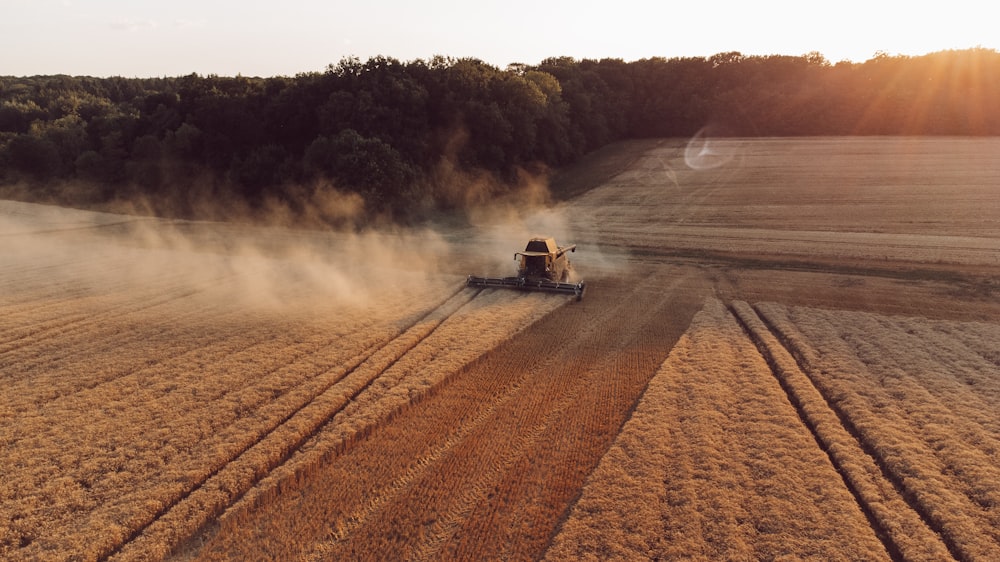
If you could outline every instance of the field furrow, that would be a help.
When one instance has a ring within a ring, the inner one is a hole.
[[[731,559],[817,558],[845,560],[890,558],[833,466],[804,425],[763,358],[721,302],[711,299],[706,304],[651,381],[635,411],[584,486],[582,494],[546,553],[546,559],[674,559],[678,558]]]
[[[27,344],[4,355],[0,374],[10,391],[0,403],[0,450],[4,459],[0,553],[31,557],[47,552],[73,553],[85,560],[105,557],[215,476],[232,476],[223,469],[333,385],[359,357],[391,341],[400,321],[426,314],[427,298],[456,283],[454,278],[396,291],[381,304],[395,303],[391,313],[363,306],[343,308],[319,301],[307,310],[308,286],[292,276],[262,305],[247,304],[247,274],[259,274],[259,268],[243,271],[210,260],[200,273],[185,272],[183,264],[174,274],[151,272],[150,283],[134,286],[133,263],[110,268],[105,274],[129,278],[120,286],[112,284],[93,294],[85,291],[65,306],[67,312],[77,311],[77,321],[24,339]],[[232,268],[228,281],[212,280],[212,274]],[[275,297],[287,304],[274,309]],[[34,295],[46,304],[48,295]],[[232,489],[235,498],[245,490]]]
[[[991,560],[1000,559],[1000,207],[995,138],[711,138],[692,139],[648,139],[612,145],[549,177],[532,177],[530,199],[518,190],[508,199],[418,226],[332,232],[261,224],[141,218],[0,200],[0,560],[607,560]],[[571,259],[588,292],[580,302],[566,295],[464,287],[467,274],[510,275],[512,255],[534,234],[578,246]]]
[[[962,369],[951,366],[947,346],[970,328],[954,322],[947,339],[940,336],[950,323],[936,323],[937,335],[912,341],[911,325],[918,320],[908,317],[887,317],[864,313],[837,312],[762,304],[758,310],[797,357],[805,372],[843,418],[850,423],[865,446],[934,529],[939,532],[955,555],[964,559],[990,559],[1000,552],[1000,522],[996,508],[1000,503],[1000,438],[994,429],[997,404],[975,390],[975,385],[956,384],[953,375]],[[995,382],[1000,372],[988,362],[978,362],[978,376]],[[976,410],[985,406],[986,412]]]
[[[192,555],[198,559],[213,558],[215,552],[240,552],[242,556],[295,557],[311,550],[315,558],[420,557],[427,559],[462,557],[461,552],[505,552],[511,557],[538,556],[585,474],[611,440],[617,423],[607,421],[626,413],[646,383],[642,372],[651,373],[670,343],[657,345],[637,363],[633,357],[646,338],[663,343],[681,332],[673,322],[663,325],[663,306],[675,305],[685,279],[665,280],[666,293],[646,293],[633,288],[628,293],[642,297],[612,305],[602,320],[579,323],[586,313],[585,303],[564,307],[502,347],[465,367],[457,362],[450,375],[425,396],[374,428],[362,441],[340,453],[329,454],[282,484],[282,493],[240,516],[236,510],[223,516],[224,528]],[[619,345],[626,349],[624,362],[642,367],[629,377],[608,377],[601,367],[585,367],[598,357],[614,364],[623,361]],[[604,329],[628,318],[649,329],[621,334]],[[490,295],[511,312],[517,293],[497,292]],[[624,285],[615,285],[599,302],[610,304]],[[250,538],[262,551],[240,550]],[[298,533],[288,534],[281,525],[293,525]],[[536,357],[527,365],[516,357]],[[562,480],[555,489],[550,482],[553,476]],[[305,455],[322,455],[318,446]],[[550,457],[549,461],[535,467],[539,460]],[[524,519],[509,519],[516,512]]]
[[[911,504],[892,476],[884,474],[881,466],[865,449],[853,432],[853,425],[842,420],[802,370],[789,352],[750,305],[743,302],[735,302],[730,306],[734,314],[757,345],[802,418],[843,478],[848,488],[855,497],[894,558],[908,560],[943,560],[952,556],[944,539],[931,528],[918,507]]]
[[[608,302],[601,315],[577,329],[574,340],[550,367],[538,373],[535,393],[550,397],[543,410],[547,415],[546,435],[505,474],[489,499],[476,503],[461,527],[445,544],[441,557],[462,559],[476,556],[478,552],[493,552],[512,559],[541,558],[555,528],[577,495],[586,477],[609,446],[654,372],[695,311],[700,291],[687,284],[692,280],[682,272],[663,277],[650,271],[640,276],[659,289],[651,292],[643,283],[627,289],[628,284],[610,285],[608,298],[630,296],[626,299]],[[534,417],[515,403],[513,427],[529,424]],[[608,330],[606,326],[626,325],[635,328],[627,331]],[[477,449],[471,448],[464,454],[475,455]]]
[[[405,329],[367,349],[348,366],[319,374],[314,381],[320,384],[312,391],[298,396],[294,406],[282,415],[249,431],[245,428],[240,434],[244,441],[233,448],[213,471],[197,481],[190,489],[132,534],[114,553],[121,559],[145,559],[164,556],[193,535],[282,463],[309,439],[330,419],[364,392],[387,369],[432,333],[437,327],[474,296],[475,292],[465,292],[451,296]]]

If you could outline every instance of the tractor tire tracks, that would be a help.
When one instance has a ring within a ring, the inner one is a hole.
[[[563,306],[451,374],[378,424],[353,449],[326,453],[295,474],[287,475],[280,493],[262,495],[251,505],[245,501],[221,518],[218,533],[179,558],[209,560],[217,556],[336,559],[467,559],[485,555],[516,559],[541,557],[553,532],[577,496],[582,482],[607,448],[672,345],[687,326],[710,287],[695,271],[657,279],[656,290],[631,279],[593,282],[587,299]],[[607,330],[629,321],[635,330]],[[638,279],[654,274],[647,271],[635,274]],[[268,537],[250,543],[250,536]]]
[[[467,304],[479,294],[462,288],[450,295],[426,313],[400,329],[393,338],[362,351],[347,367],[321,374],[322,385],[300,401],[297,407],[255,436],[225,462],[199,479],[150,517],[149,521],[137,528],[117,547],[102,557],[126,560],[139,560],[164,557],[208,525],[276,468],[286,461],[331,419],[371,386],[377,378],[433,332],[458,309]]]
[[[810,378],[808,367],[802,363],[801,355],[759,311],[742,301],[734,301],[728,307],[765,359],[802,420],[843,478],[845,485],[855,498],[890,554],[895,560],[968,559],[921,505],[905,489],[905,485],[887,468],[876,450],[867,445],[846,415],[838,410],[835,402],[823,395]]]

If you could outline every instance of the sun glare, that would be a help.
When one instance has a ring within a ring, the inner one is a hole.
[[[874,123],[885,120],[886,115],[897,116],[903,125],[903,134],[935,133],[956,117],[941,110],[948,107],[963,107],[965,112],[963,126],[969,134],[985,134],[990,128],[986,110],[991,97],[986,93],[997,89],[997,79],[987,70],[997,55],[993,49],[976,48],[957,51],[940,51],[916,60],[910,58],[881,55],[875,59],[878,65],[895,65],[880,75],[889,77],[874,92],[863,117],[858,124],[859,131]],[[900,97],[899,92],[908,92]]]

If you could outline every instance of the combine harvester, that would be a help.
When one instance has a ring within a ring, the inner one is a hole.
[[[586,284],[582,281],[575,283],[569,281],[573,270],[567,255],[568,252],[575,252],[576,245],[561,247],[557,246],[553,238],[537,238],[530,239],[524,251],[515,253],[514,261],[519,261],[517,276],[500,278],[469,276],[467,280],[467,287],[499,287],[523,290],[552,292],[576,295],[578,302],[583,296]]]

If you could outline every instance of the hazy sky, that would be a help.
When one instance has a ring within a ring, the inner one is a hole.
[[[502,68],[513,62],[535,64],[548,57],[643,59],[651,57],[709,56],[723,51],[739,51],[747,55],[822,53],[830,62],[867,60],[880,50],[890,54],[921,55],[943,49],[1000,48],[1000,36],[987,3],[968,0],[926,3],[912,1],[846,0],[836,2],[725,0],[652,1],[524,0],[373,0],[362,2],[307,0],[260,1],[200,0],[0,0],[0,75],[18,76],[56,74],[139,77],[202,74],[269,76],[319,71],[351,54],[364,60],[380,54],[406,61],[438,55],[478,58]]]

